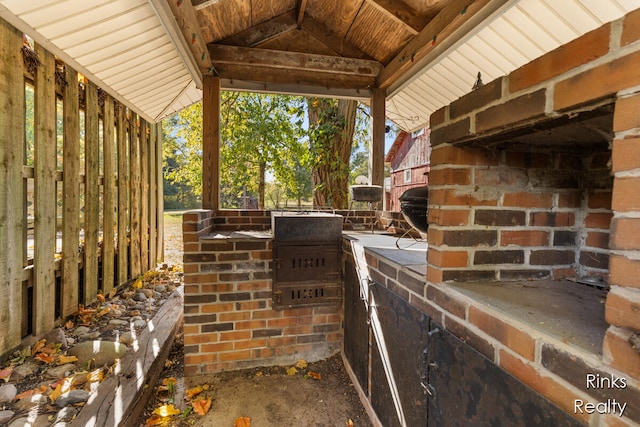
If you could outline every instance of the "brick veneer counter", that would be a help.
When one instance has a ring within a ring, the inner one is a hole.
[[[587,414],[575,414],[574,401],[580,399],[586,402],[606,401],[609,397],[628,404],[624,419],[628,422],[640,423],[640,388],[632,373],[625,375],[602,362],[602,342],[607,326],[604,320],[604,291],[566,281],[502,281],[433,284],[425,279],[426,255],[422,249],[400,250],[395,247],[395,237],[380,235],[369,237],[364,234],[356,235],[348,234],[344,240],[347,257],[353,240],[358,240],[363,244],[371,278],[379,284],[388,288],[506,371],[522,381],[574,417],[587,425],[592,417]],[[603,377],[621,377],[626,379],[627,387],[617,390],[585,388],[586,374],[597,374]]]
[[[199,223],[192,229],[201,231],[185,245],[184,263],[185,279],[185,302],[184,307],[185,327],[185,375],[195,375],[260,366],[290,365],[300,358],[313,362],[330,356],[340,351],[342,340],[342,318],[343,308],[341,303],[296,308],[274,309],[272,299],[273,237],[272,232],[261,230],[231,231],[212,231],[206,227],[207,215],[197,212],[192,214]]]

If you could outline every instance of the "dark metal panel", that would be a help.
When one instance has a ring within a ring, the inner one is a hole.
[[[532,389],[499,367],[472,348],[447,331],[430,336],[428,351],[428,358],[430,365],[428,381],[433,394],[429,399],[429,426],[455,427],[480,426],[509,427],[532,427],[536,426],[577,427],[583,425]]]
[[[351,258],[347,258],[345,263],[344,320],[344,354],[350,365],[362,389],[366,391],[368,387],[369,341],[369,330],[367,322],[367,313],[363,302],[360,297],[359,283],[354,264]]]
[[[324,244],[311,242],[290,244],[274,242],[273,293],[274,308],[316,305],[338,303],[342,300],[341,263],[341,243],[335,243]]]
[[[412,306],[398,295],[376,283],[373,288],[373,292],[376,303],[377,311],[380,320],[405,417],[408,426],[417,427],[427,425],[427,404],[426,395],[421,384],[427,373],[426,368],[424,351],[427,346],[430,321],[429,317]],[[399,425],[395,409],[376,343],[371,350],[372,363],[371,372],[371,400],[372,406],[382,423],[386,427],[391,427]]]

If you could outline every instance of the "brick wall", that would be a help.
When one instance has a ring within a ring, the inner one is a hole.
[[[640,173],[640,75],[637,65],[640,61],[640,9],[617,21],[607,24],[482,87],[434,113],[431,118],[433,152],[431,158],[427,285],[420,301],[453,332],[508,371],[571,413],[566,403],[578,398],[596,401],[619,396],[610,389],[599,395],[574,382],[584,378],[586,372],[623,376],[630,384],[624,391],[624,400],[639,406],[640,352],[632,347],[629,338],[640,333],[640,201],[639,195]],[[603,342],[603,355],[580,352],[551,341],[525,325],[457,293],[447,282],[451,281],[556,278],[584,274],[606,277],[611,286],[604,306],[609,327]],[[612,122],[608,150],[559,147],[491,145],[496,136],[519,132],[535,124],[539,129],[552,124],[560,117],[569,119],[598,109],[611,110]],[[584,417],[582,421],[594,426],[640,425],[639,409],[623,421],[614,416]]]
[[[342,304],[337,304],[285,309],[272,309],[272,235],[264,231],[270,229],[270,213],[266,211],[213,211],[202,210],[185,213],[183,218],[185,291],[184,314],[185,372],[188,376],[258,366],[283,365],[290,364],[301,358],[311,361],[320,360],[340,351],[342,342]],[[370,212],[354,215],[361,222]],[[233,233],[240,230],[244,233]]]

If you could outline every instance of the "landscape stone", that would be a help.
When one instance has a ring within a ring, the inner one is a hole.
[[[55,400],[55,405],[60,408],[62,408],[79,403],[86,402],[90,396],[90,392],[83,390],[75,389],[63,394]]]
[[[148,298],[149,298],[153,295],[153,291],[151,289],[145,288],[140,291]]]
[[[13,411],[9,410],[4,410],[0,411],[0,425],[3,425],[7,423],[15,414]]]
[[[165,286],[167,285],[159,285],[155,287],[155,289],[156,291],[162,293],[166,292],[167,287]]]
[[[11,381],[20,381],[29,376],[33,374],[38,370],[39,366],[35,364],[35,362],[29,361],[15,367],[14,368],[12,374],[10,378]]]
[[[71,422],[75,416],[79,413],[79,408],[71,406],[69,406],[62,408],[57,414],[55,422],[58,423],[62,423]]]
[[[132,344],[133,344],[134,340],[135,340],[131,332],[124,332],[120,337],[119,342],[128,346]]]
[[[100,331],[94,331],[96,332],[87,333],[80,336],[79,337],[80,339],[85,340],[94,340],[100,337],[101,333]]]
[[[27,397],[21,399],[15,402],[13,407],[18,413],[27,412],[31,411],[33,408],[43,406],[48,403],[48,397],[42,394],[34,394],[34,395]]]
[[[126,326],[130,323],[126,321],[119,319],[113,319],[108,322],[109,325],[120,326]]]
[[[90,330],[88,327],[84,326],[79,326],[79,327],[75,329],[75,335],[78,336],[86,334],[91,331]]]
[[[78,358],[78,364],[82,366],[91,359],[94,359],[92,366],[112,365],[115,361],[115,360],[120,358],[127,352],[127,347],[121,343],[108,341],[87,341],[78,344],[69,350],[68,353]]]
[[[137,293],[131,298],[134,300],[139,302],[143,302],[147,300],[148,299],[146,295],[144,293],[140,292],[138,293]]]
[[[9,383],[1,385],[0,388],[0,403],[5,403],[12,402],[17,394],[17,390],[16,386],[10,383]]]
[[[147,323],[145,320],[139,319],[141,320],[137,320],[134,322],[134,326],[137,330],[138,329],[146,327]]]
[[[68,347],[67,340],[64,331],[60,328],[55,328],[48,333],[42,338],[46,340],[47,345],[52,343],[57,344],[61,344],[61,349],[65,351]]]
[[[49,421],[47,415],[38,415],[34,421],[31,417],[22,417],[15,420],[8,425],[8,427],[23,427],[27,426],[30,427],[49,427]]]
[[[77,366],[72,363],[68,363],[70,364],[65,364],[49,368],[46,370],[45,374],[48,378],[57,379],[61,379],[66,377],[76,370]]]

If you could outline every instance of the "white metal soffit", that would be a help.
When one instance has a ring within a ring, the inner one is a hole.
[[[392,92],[388,98],[386,111],[387,117],[405,130],[410,132],[429,125],[429,116],[440,108],[447,105],[469,92],[476,80],[477,73],[481,72],[483,82],[487,83],[510,72],[556,48],[606,23],[620,18],[630,11],[640,8],[640,0],[519,0],[511,3],[494,15],[494,19],[469,33],[428,65],[401,87]]]
[[[169,31],[150,2],[145,0],[0,0],[0,16],[31,37],[37,42],[144,118],[151,122],[155,122],[200,100],[203,94],[197,87],[183,57],[169,35]]]

